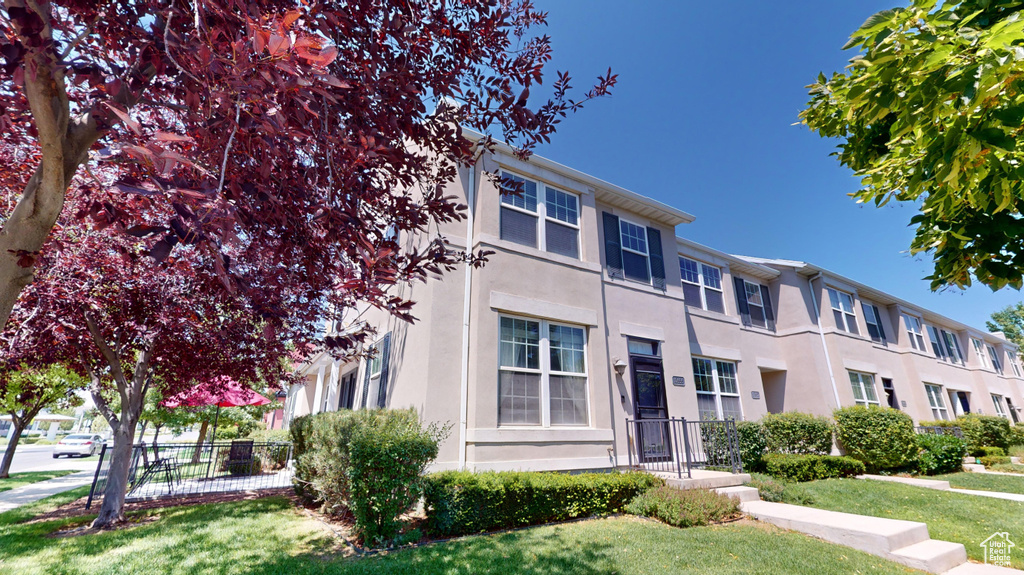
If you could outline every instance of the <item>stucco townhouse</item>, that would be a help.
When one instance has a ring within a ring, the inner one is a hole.
[[[290,389],[284,417],[345,408],[414,407],[426,421],[451,423],[452,435],[442,446],[435,468],[563,470],[608,468],[626,464],[630,437],[625,420],[663,418],[756,420],[767,413],[798,410],[827,416],[838,406],[885,405],[905,411],[916,420],[950,419],[967,412],[1000,415],[1016,421],[1024,404],[1024,384],[1015,346],[999,334],[987,333],[809,263],[731,255],[675,236],[675,227],[695,220],[690,214],[536,155],[523,162],[501,145],[471,169],[464,169],[449,191],[469,207],[469,219],[439,229],[453,248],[492,251],[487,264],[395,289],[416,302],[417,324],[408,324],[376,310],[363,310],[352,322],[367,322],[378,331],[373,359],[341,363],[320,355],[301,367],[308,383]],[[488,174],[519,182],[520,194],[501,194],[502,183]]]

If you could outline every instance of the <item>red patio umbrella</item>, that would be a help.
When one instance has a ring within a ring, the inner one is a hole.
[[[217,409],[212,437],[215,437],[219,416],[220,407],[233,407],[251,405],[262,405],[270,403],[270,400],[258,393],[249,389],[227,376],[222,376],[164,399],[161,403],[164,407],[175,408],[184,406],[193,407],[216,405]]]

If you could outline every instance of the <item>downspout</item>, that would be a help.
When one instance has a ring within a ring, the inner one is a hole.
[[[841,403],[830,357],[823,331],[821,320],[820,312],[813,285],[813,281],[822,277],[822,273],[820,271],[818,274],[808,279],[809,292],[811,297],[821,344],[824,354],[837,409],[841,407]]]
[[[464,297],[462,331],[463,338],[460,389],[459,455],[458,467],[460,471],[466,469],[467,449],[468,402],[470,344],[471,293],[472,283],[472,272],[473,266],[467,261],[464,282]],[[469,171],[467,196],[468,212],[466,234],[466,248],[468,253],[472,253],[474,246],[474,221],[476,186],[476,162],[474,161]]]

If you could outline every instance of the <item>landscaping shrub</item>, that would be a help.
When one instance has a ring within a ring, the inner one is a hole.
[[[262,472],[264,463],[262,458],[255,453],[251,458],[244,461],[236,461],[229,463],[229,456],[230,454],[228,450],[219,450],[217,457],[217,465],[216,467],[219,472],[227,472],[233,476],[247,476],[258,475]]]
[[[548,472],[465,472],[447,471],[428,475],[425,479],[424,497],[428,531],[438,536],[451,536],[565,520],[620,511],[639,494],[653,487],[664,485],[664,481],[652,475],[637,472],[568,474]]]
[[[917,459],[917,472],[926,475],[933,475],[956,472],[962,470],[963,458],[967,455],[966,442],[962,439],[952,435],[918,434],[916,440],[920,450]]]
[[[1016,446],[1024,446],[1024,424],[1018,423],[1011,427],[1011,435],[1010,439],[1011,447]]]
[[[762,458],[766,452],[767,446],[764,428],[760,422],[750,421],[744,421],[736,423],[741,462],[745,472],[756,472],[763,471],[764,466]]]
[[[296,492],[308,500],[320,503],[324,512],[335,513],[347,509],[354,514],[357,530],[367,544],[387,543],[394,538],[400,526],[398,519],[418,498],[422,491],[422,472],[437,454],[438,444],[447,435],[447,429],[431,425],[424,430],[414,410],[342,410],[297,418],[292,422],[291,431],[294,448]]]
[[[265,443],[286,442],[291,441],[289,430],[279,429],[261,429],[254,430],[254,431],[248,434],[247,438],[253,439],[257,443]]]
[[[838,443],[847,455],[863,462],[869,471],[874,472],[879,470],[905,467],[913,463],[918,451],[917,436],[912,418],[901,411],[889,408],[856,406],[839,409],[834,412]]]
[[[240,435],[237,427],[233,426],[224,426],[216,428],[214,439],[217,440],[229,440],[238,439]]]
[[[968,414],[960,417],[956,420],[968,444],[968,450],[972,456],[983,456],[982,447],[997,447],[1007,450],[1011,443],[1010,422],[1002,417]]]
[[[759,473],[750,473],[751,480],[745,483],[746,485],[758,489],[761,500],[772,502],[782,502],[786,485],[781,481],[768,475]]]
[[[1007,455],[1005,450],[999,447],[981,447],[979,451],[980,453],[979,457],[992,456],[999,457],[1003,457]]]
[[[779,453],[827,455],[831,453],[833,436],[833,425],[828,418],[799,412],[787,412],[776,414],[767,414],[760,420],[765,432],[766,447],[769,452]]]
[[[781,479],[800,482],[817,480],[821,479],[853,476],[865,473],[865,465],[852,457],[824,455],[776,454],[768,454],[764,459],[768,474]]]
[[[998,465],[1007,465],[1012,463],[1010,457],[1006,456],[1001,456],[991,455],[989,456],[984,456],[979,458],[980,463],[987,468]]]
[[[1007,463],[999,463],[997,464],[993,464],[989,469],[992,471],[996,471],[1004,473],[1009,473],[1024,474],[1024,465],[1019,464]]]
[[[682,489],[663,486],[648,490],[636,497],[625,509],[630,514],[654,518],[677,527],[703,526],[733,518],[739,515],[739,502],[728,496],[704,489]]]

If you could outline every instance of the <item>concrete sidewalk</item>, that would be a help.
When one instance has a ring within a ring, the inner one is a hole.
[[[91,484],[95,473],[94,469],[70,474],[65,476],[28,485],[0,493],[0,513],[2,513],[53,495]]]

